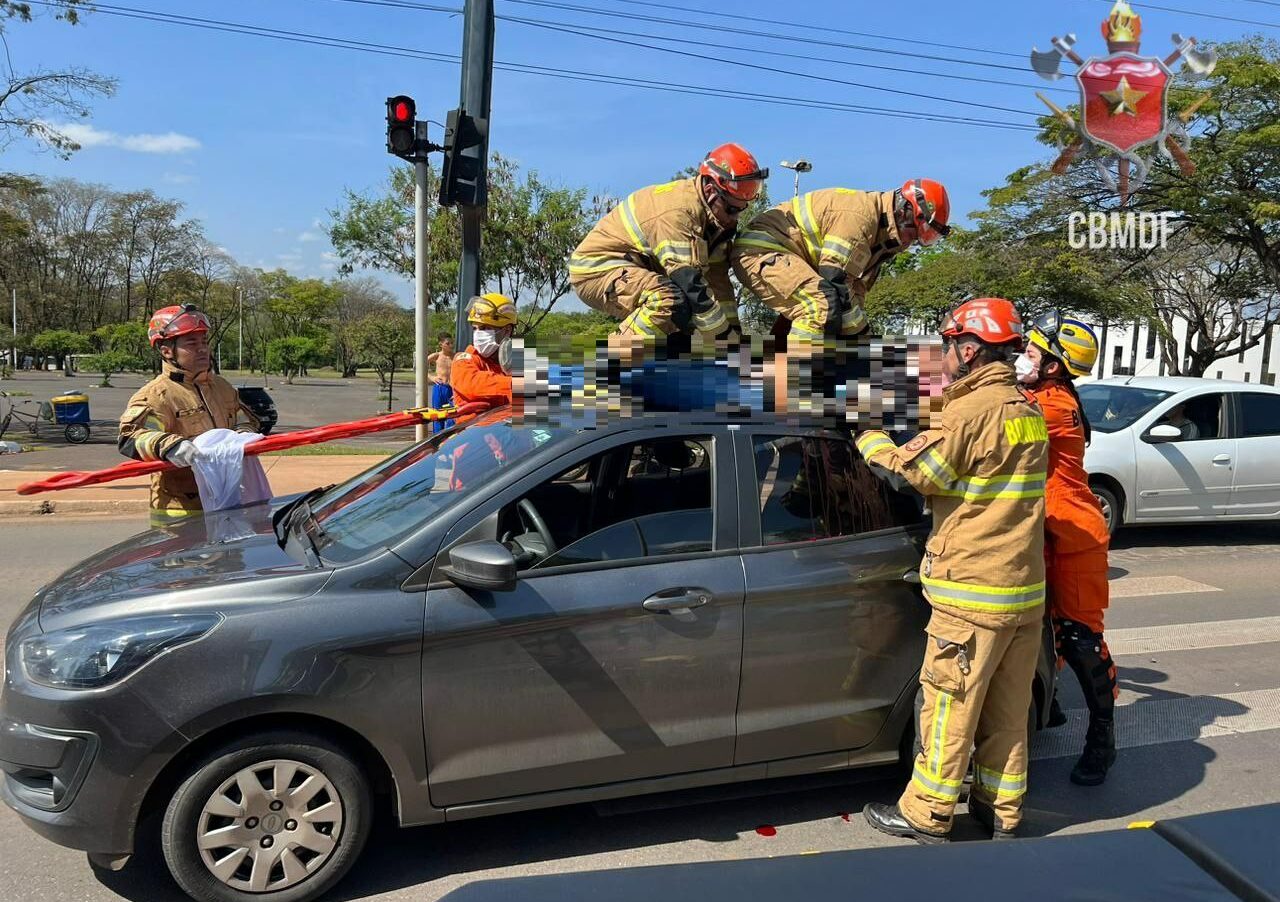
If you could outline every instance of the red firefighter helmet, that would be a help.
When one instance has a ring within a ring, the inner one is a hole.
[[[155,311],[148,324],[148,339],[153,348],[158,342],[188,334],[210,332],[210,320],[195,305],[187,304],[166,307]]]
[[[950,211],[949,197],[945,188],[941,183],[927,179],[915,179],[906,181],[900,190],[901,196],[911,209],[920,245],[931,245],[949,234],[950,228],[948,224]]]
[[[755,199],[769,173],[767,168],[760,168],[754,156],[739,144],[726,143],[709,152],[699,167],[700,175],[710,180],[720,194],[726,195],[742,203],[748,203]]]
[[[988,344],[997,345],[1020,343],[1024,340],[1024,329],[1022,321],[1013,304],[1008,300],[997,298],[982,298],[968,301],[960,305],[944,319],[940,332],[944,338],[955,339],[965,336],[970,336]]]

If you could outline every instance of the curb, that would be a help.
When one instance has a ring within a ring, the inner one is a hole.
[[[0,519],[23,517],[36,517],[56,514],[66,516],[130,515],[145,514],[149,513],[149,500],[61,500],[41,499],[26,501],[0,501]]]

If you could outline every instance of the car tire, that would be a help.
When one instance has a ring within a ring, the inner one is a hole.
[[[1123,516],[1123,511],[1117,496],[1110,488],[1094,482],[1090,487],[1092,492],[1102,507],[1109,535],[1113,536],[1121,524]]]
[[[326,892],[344,876],[361,852],[370,832],[373,805],[369,782],[356,760],[340,747],[324,739],[304,733],[277,731],[239,739],[198,761],[169,800],[160,830],[161,849],[170,872],[181,888],[199,902],[305,902]],[[226,845],[210,846],[207,837],[225,835]],[[292,790],[277,793],[276,780]]]

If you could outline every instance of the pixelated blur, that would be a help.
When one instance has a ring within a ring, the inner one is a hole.
[[[614,336],[597,344],[591,356],[555,338],[536,349],[517,340],[513,352],[513,417],[519,422],[544,424],[575,423],[580,426],[602,425],[607,418],[639,416],[658,412],[672,415],[667,421],[704,420],[709,413],[745,420],[759,417],[855,430],[882,429],[894,432],[915,432],[925,428],[941,408],[943,381],[941,340],[922,336],[875,336],[832,340],[779,351],[771,335],[705,342],[696,337],[679,348],[656,346],[634,339]]]

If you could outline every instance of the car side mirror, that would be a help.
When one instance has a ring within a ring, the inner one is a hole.
[[[1152,427],[1143,437],[1143,440],[1152,444],[1165,443],[1179,440],[1182,436],[1181,430],[1177,427],[1167,424],[1160,424]]]
[[[509,591],[515,588],[517,569],[516,561],[511,551],[500,543],[489,539],[456,546],[449,551],[449,563],[440,568],[441,572],[459,586],[490,591]]]

